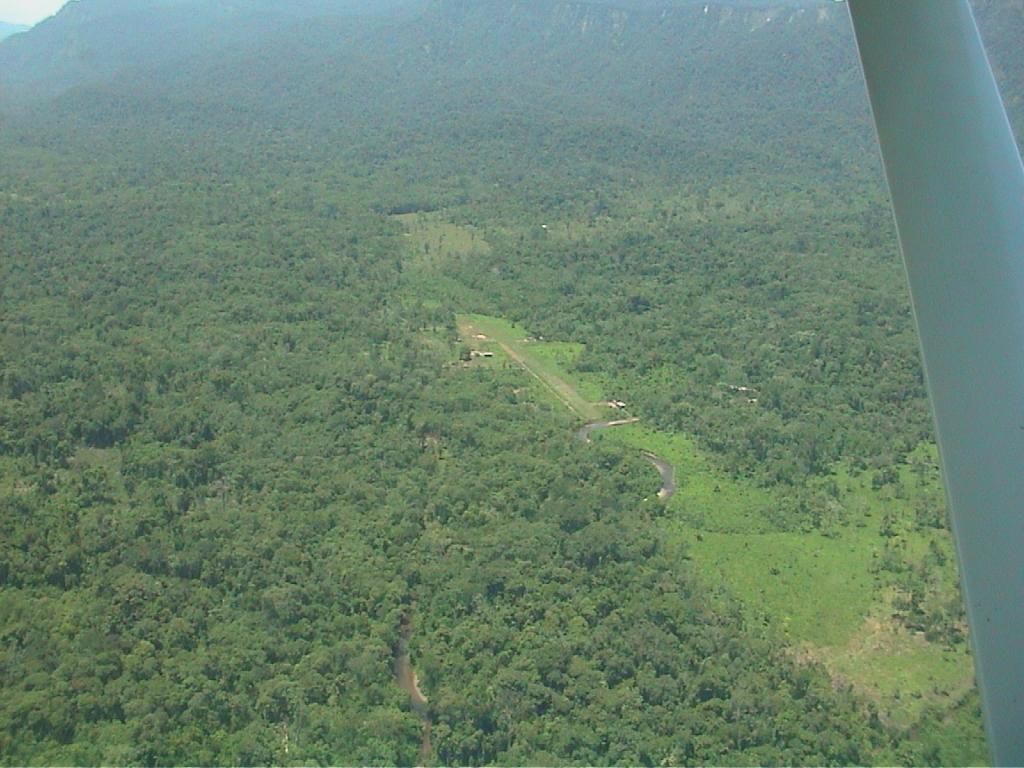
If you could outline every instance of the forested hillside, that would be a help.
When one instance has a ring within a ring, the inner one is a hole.
[[[0,43],[0,673],[0,762],[7,764],[977,764],[987,757],[911,316],[846,9],[832,2],[342,2],[250,3],[81,0],[31,31]],[[1014,119],[1021,119],[1020,3],[989,0],[975,6]],[[582,439],[578,427],[597,416],[629,422]],[[395,682],[403,663],[415,668],[424,703]],[[672,494],[650,464],[652,455],[674,471]]]
[[[60,13],[36,25],[31,38],[13,41],[0,51],[0,87],[22,100],[37,100],[51,97],[78,85],[102,83],[130,72],[136,75],[154,68],[180,66],[200,56],[256,43],[275,30],[325,15],[346,20],[368,8],[380,13],[422,5],[410,0],[374,0],[369,4],[352,0],[294,0],[288,3],[253,0],[242,4],[220,1],[178,0],[91,0],[68,3]]]

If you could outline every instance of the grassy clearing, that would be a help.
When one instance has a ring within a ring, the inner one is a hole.
[[[909,727],[919,720],[929,706],[941,701],[956,702],[973,689],[973,666],[967,645],[957,648],[940,647],[894,624],[888,617],[888,601],[883,600],[874,613],[866,619],[845,645],[826,648],[806,648],[809,656],[824,664],[837,680],[848,682],[877,701],[884,718],[898,726]]]
[[[973,665],[966,643],[952,648],[907,631],[890,620],[894,590],[886,587],[876,565],[887,544],[900,546],[912,563],[937,553],[948,559],[938,588],[949,598],[957,594],[952,539],[944,528],[920,530],[913,521],[923,493],[936,491],[937,469],[927,447],[917,452],[898,471],[898,484],[873,488],[873,473],[854,473],[840,466],[832,480],[840,490],[839,500],[847,509],[846,521],[824,533],[776,530],[766,513],[783,500],[771,491],[722,473],[686,436],[657,432],[638,424],[603,433],[598,437],[636,449],[652,450],[673,463],[680,492],[669,501],[664,531],[670,541],[684,545],[689,556],[705,575],[724,584],[739,599],[751,621],[777,628],[800,653],[825,665],[837,682],[850,684],[877,703],[883,715],[897,726],[911,726],[931,706],[951,707],[973,688]]]
[[[481,351],[502,352],[529,372],[547,391],[548,395],[556,400],[582,420],[590,420],[602,417],[606,413],[600,407],[583,395],[575,384],[570,383],[569,376],[558,360],[572,349],[572,345],[555,352],[537,354],[537,350],[547,347],[549,343],[531,339],[527,331],[503,319],[482,315],[458,315],[457,322],[460,334],[465,341]]]
[[[692,558],[702,569],[717,572],[753,615],[780,628],[788,640],[826,646],[845,644],[861,625],[873,604],[874,582],[871,572],[872,553],[870,536],[860,538],[852,534],[830,539],[815,533],[724,534],[707,532],[692,550]]]
[[[778,531],[769,518],[771,509],[783,502],[770,491],[718,470],[689,438],[634,425],[607,432],[601,438],[641,450],[650,450],[672,462],[680,489],[668,503],[667,534],[688,543],[691,557],[706,573],[714,573],[746,607],[752,620],[777,625],[790,640],[822,645],[844,644],[855,633],[872,606],[874,585],[871,567],[877,545],[878,529],[847,527],[834,539],[815,533]]]
[[[438,213],[411,213],[394,216],[405,228],[409,249],[416,261],[424,265],[434,265],[446,259],[485,255],[491,252],[491,246],[479,231],[474,228],[454,224],[445,220]]]
[[[598,380],[596,376],[588,376],[577,373],[569,373],[585,348],[582,343],[568,342],[545,341],[529,343],[529,352],[537,363],[552,370],[561,372],[566,381],[577,390],[582,398],[591,403],[601,403],[605,398],[605,388]]]
[[[678,491],[667,503],[675,518],[693,529],[734,533],[754,533],[774,530],[766,514],[777,501],[770,492],[753,484],[731,477],[717,469],[691,439],[683,435],[660,432],[638,424],[601,433],[599,438],[619,443],[634,449],[650,451],[668,460],[674,467]]]
[[[877,564],[886,547],[898,546],[911,563],[940,556],[951,564],[941,569],[940,592],[955,595],[957,577],[950,534],[942,527],[921,527],[918,517],[929,504],[942,504],[935,450],[924,445],[880,483],[878,473],[838,466],[830,477],[816,479],[811,485],[830,492],[843,509],[842,519],[828,527],[827,532],[782,530],[773,522],[780,507],[792,501],[786,495],[725,473],[688,436],[655,431],[641,423],[595,433],[592,438],[618,444],[628,450],[653,452],[672,463],[679,488],[662,519],[666,544],[683,550],[711,583],[722,583],[741,602],[751,622],[775,628],[787,638],[798,656],[824,664],[839,684],[850,684],[877,703],[884,717],[898,725],[911,727],[933,707],[952,711],[973,687],[973,666],[966,644],[954,647],[931,642],[896,625],[890,618],[895,590]],[[611,412],[599,404],[608,396],[629,397],[571,369],[584,348],[580,343],[542,341],[530,338],[526,330],[500,318],[483,315],[459,315],[457,320],[461,336],[475,349],[493,351],[502,365],[512,361],[532,373],[531,390],[581,421],[608,418]]]

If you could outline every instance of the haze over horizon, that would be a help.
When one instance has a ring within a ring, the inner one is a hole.
[[[45,19],[55,14],[66,4],[66,0],[0,0],[0,22],[32,26]]]

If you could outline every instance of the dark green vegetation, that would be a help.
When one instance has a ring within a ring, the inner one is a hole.
[[[392,666],[403,618],[411,621],[410,653],[431,706],[436,761],[467,763],[965,763],[985,760],[912,326],[843,6],[663,3],[471,2],[451,0],[353,19],[342,2],[253,3],[84,1],[0,51],[0,523],[0,759],[4,763],[414,763],[421,725],[394,682]],[[587,398],[622,397],[644,424],[582,446],[572,437],[577,418],[516,364],[500,357],[463,364],[456,314],[500,316],[556,343],[536,353]],[[1020,115],[1019,5],[978,5],[1016,115]],[[652,501],[659,480],[637,447],[672,458],[685,481],[668,505]]]

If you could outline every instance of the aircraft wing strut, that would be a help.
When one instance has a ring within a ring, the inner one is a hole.
[[[908,278],[940,450],[989,741],[997,764],[1024,765],[1024,232],[1024,174],[1020,154],[967,0],[848,0],[872,107]]]

